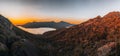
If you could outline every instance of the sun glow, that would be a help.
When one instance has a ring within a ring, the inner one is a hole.
[[[74,24],[79,24],[84,21],[86,20],[71,19],[70,18],[68,19],[63,19],[52,17],[13,17],[15,18],[11,17],[8,17],[11,22],[15,25],[22,25],[29,22],[46,22],[53,21],[58,22],[63,21]]]

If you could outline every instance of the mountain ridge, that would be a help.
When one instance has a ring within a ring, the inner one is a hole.
[[[78,25],[73,26],[69,28],[55,31],[44,33],[46,34],[43,34],[48,36],[47,38],[52,40],[53,41],[58,42],[62,42],[67,45],[70,44],[74,46],[74,47],[78,46],[79,44],[80,46],[78,47],[84,49],[81,51],[77,51],[79,52],[77,53],[82,52],[81,55],[86,56],[100,56],[98,55],[103,56],[108,56],[108,54],[111,55],[119,55],[119,53],[116,53],[114,52],[119,50],[113,48],[116,48],[117,44],[119,43],[120,29],[119,30],[120,24],[120,12],[111,12],[106,15],[102,17],[100,16],[98,16],[85,22]],[[112,48],[106,47],[104,49],[104,46],[109,46],[109,42]],[[115,54],[110,54],[110,53],[114,53]],[[107,49],[104,51],[102,50]],[[77,45],[75,46],[74,45]],[[92,51],[94,52],[91,52]]]
[[[57,22],[52,21],[50,22],[35,22],[27,23],[23,25],[22,26],[26,28],[34,28],[47,27],[58,29],[69,27],[74,25],[75,24],[71,24],[63,21]]]

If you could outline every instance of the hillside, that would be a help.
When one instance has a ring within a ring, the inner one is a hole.
[[[46,27],[58,29],[65,28],[69,27],[74,25],[75,24],[71,24],[63,21],[59,22],[56,22],[52,21],[50,22],[35,22],[27,23],[23,25],[22,26],[26,28],[35,28]]]
[[[64,53],[68,52],[69,52],[70,55],[68,55],[69,56],[71,55],[72,56],[118,56],[120,55],[119,50],[116,50],[120,47],[118,46],[120,43],[120,16],[120,12],[111,12],[106,15],[102,17],[100,16],[98,16],[85,22],[75,26],[71,27],[67,29],[63,29],[55,31],[48,32],[43,35],[49,36],[46,38],[50,39],[56,43],[60,43],[60,42],[64,44],[63,46],[61,44],[61,47],[66,47],[64,48],[66,49],[62,48],[60,49],[62,49],[60,55],[63,51]],[[66,54],[62,54],[64,55]]]
[[[48,40],[46,40],[43,38],[42,37],[44,36],[38,35],[34,35],[24,31],[16,27],[6,18],[1,15],[0,16],[0,56],[37,56],[41,55],[44,56],[48,55],[48,51],[47,53],[48,50],[47,45],[50,44],[50,41],[48,44]],[[47,47],[44,47],[45,46]]]

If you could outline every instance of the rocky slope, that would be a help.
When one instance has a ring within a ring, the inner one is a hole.
[[[62,54],[60,55],[62,56],[67,54],[69,56],[116,56],[120,55],[119,50],[116,50],[119,48],[120,38],[120,12],[111,12],[106,15],[102,17],[100,16],[96,16],[98,17],[89,20],[81,24],[71,27],[67,29],[63,29],[55,31],[45,33],[44,35],[49,36],[46,38],[50,39],[56,43],[62,43],[58,52],[58,54]]]
[[[48,55],[48,52],[44,52],[49,48],[45,47],[47,48],[43,47],[40,46],[46,46],[50,43],[47,43],[47,41],[43,39],[41,35],[37,36],[39,35],[34,35],[24,31],[16,27],[7,19],[1,15],[0,16],[0,56],[41,56],[39,55],[43,56]],[[42,45],[43,44],[45,45]]]

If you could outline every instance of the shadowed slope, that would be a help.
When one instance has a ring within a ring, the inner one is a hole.
[[[38,38],[42,36],[41,35],[37,36],[39,35],[34,35],[24,31],[14,26],[11,22],[1,15],[0,16],[0,55],[3,56],[37,56],[42,55],[42,56],[46,54],[42,51],[40,52],[41,49],[37,46],[37,39],[39,43],[39,40],[45,40],[42,38]],[[43,42],[41,43],[45,42],[46,46],[47,45],[46,41],[41,41]],[[40,44],[39,45],[40,47]]]

